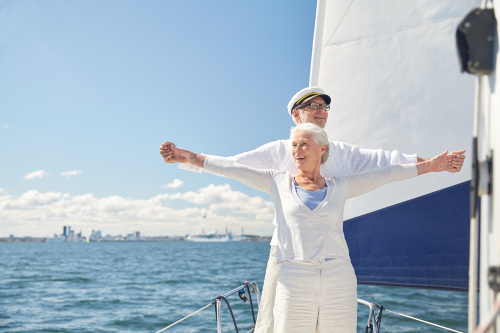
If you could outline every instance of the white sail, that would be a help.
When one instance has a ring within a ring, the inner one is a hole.
[[[471,152],[472,120],[474,101],[474,77],[460,73],[455,44],[455,29],[465,14],[478,5],[478,1],[466,0],[420,1],[388,0],[380,1],[342,0],[320,0],[317,17],[311,74],[311,85],[320,85],[332,98],[331,108],[326,129],[330,139],[353,144],[366,148],[381,148],[385,150],[398,150],[404,153],[417,153],[419,157],[432,157],[446,149],[451,151],[465,149]],[[415,178],[409,181],[390,184],[369,194],[348,201],[344,218],[348,219],[424,195],[469,180],[471,176],[470,163],[466,161],[462,170],[459,174],[438,174]]]

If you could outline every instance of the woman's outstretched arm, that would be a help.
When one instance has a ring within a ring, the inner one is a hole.
[[[427,160],[413,164],[394,165],[372,172],[367,173],[360,175],[350,176],[348,183],[348,198],[358,196],[371,191],[379,187],[388,183],[407,179],[430,172],[441,172],[446,170],[453,161],[454,155],[447,155],[447,150],[445,152],[429,160]]]

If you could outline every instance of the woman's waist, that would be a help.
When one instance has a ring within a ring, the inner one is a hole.
[[[294,259],[290,260],[283,260],[281,263],[287,266],[292,266],[300,268],[308,269],[312,269],[323,268],[339,265],[348,263],[351,264],[350,258],[340,257],[335,257],[333,258],[326,258],[329,260],[298,260]]]
[[[325,262],[346,261],[350,261],[349,251],[342,247],[337,248],[336,251],[329,252],[319,251],[304,252],[298,251],[287,251],[278,245],[276,253],[276,261],[278,262],[291,261],[301,263],[310,263]]]

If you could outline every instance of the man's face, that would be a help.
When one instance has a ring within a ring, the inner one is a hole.
[[[328,116],[328,111],[325,109],[319,109],[317,110],[313,109],[309,106],[299,109],[301,110],[293,110],[294,117],[298,122],[299,124],[306,123],[312,123],[322,128],[324,128],[326,124]],[[310,100],[306,102],[306,104],[313,103],[326,104],[322,97],[315,97]]]

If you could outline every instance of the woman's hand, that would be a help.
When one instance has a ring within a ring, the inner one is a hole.
[[[440,172],[448,170],[452,165],[453,159],[454,159],[456,155],[447,155],[448,151],[447,149],[444,153],[438,155],[431,159],[430,160],[431,164],[431,168],[430,172]]]
[[[462,150],[460,151],[455,151],[450,153],[450,155],[454,155],[454,157],[452,163],[452,165],[446,170],[449,172],[455,173],[460,171],[464,163],[465,158],[464,154],[466,151],[467,150]]]
[[[164,159],[165,163],[190,163],[203,168],[204,162],[206,157],[204,155],[200,155],[181,148],[176,147],[174,143],[170,142],[164,142],[160,147],[160,153]]]
[[[170,159],[172,161],[180,163],[190,163],[194,160],[196,160],[196,154],[184,149],[176,147],[171,148],[172,153]]]
[[[454,154],[447,155],[448,151],[446,151],[438,155],[431,159],[422,162],[416,163],[417,169],[419,175],[430,172],[440,172],[450,170],[450,168],[453,168],[453,160],[458,155]]]
[[[170,142],[164,142],[160,147],[160,153],[166,163],[176,163],[178,162],[173,159],[173,148],[176,147],[174,143]]]

